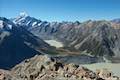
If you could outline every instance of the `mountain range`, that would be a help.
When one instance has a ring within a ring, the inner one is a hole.
[[[86,53],[92,55],[92,56],[96,56],[98,57],[103,56],[107,58],[115,57],[119,57],[120,58],[120,23],[120,19],[115,19],[110,21],[104,20],[94,21],[90,20],[83,22],[75,21],[77,22],[69,22],[65,21],[61,22],[52,22],[42,21],[33,17],[31,17],[25,14],[23,14],[16,17],[11,20],[16,24],[23,26],[27,26],[24,28],[26,29],[32,33],[36,36],[44,40],[56,40],[62,42],[64,45],[64,49],[67,49],[71,51],[79,51],[81,52],[86,51]]]
[[[101,61],[106,61],[100,59],[107,59],[113,62],[120,62],[120,19],[116,19],[108,21],[104,20],[94,21],[90,20],[83,22],[76,21],[74,22],[69,22],[65,21],[61,22],[53,22],[43,21],[30,16],[24,13],[23,13],[18,16],[14,18],[9,19],[2,17],[0,17],[0,68],[4,68],[7,69],[11,68],[25,59],[29,58],[37,54],[45,54],[56,53],[54,54],[62,53],[63,55],[63,52],[69,55],[70,52],[74,53],[72,55],[74,56],[56,57],[56,59],[59,59],[64,62],[67,60],[67,62],[86,63],[90,63],[99,62],[99,58],[100,60]],[[45,42],[45,40],[55,40],[61,42],[64,46],[59,49],[63,51],[61,51]],[[73,55],[77,52],[79,56],[77,59],[77,55],[75,55]],[[86,61],[89,59],[91,61]]]

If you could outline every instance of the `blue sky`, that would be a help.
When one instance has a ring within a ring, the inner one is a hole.
[[[25,11],[31,16],[42,20],[53,21],[77,21],[75,20],[82,21],[88,20],[90,19],[95,20],[99,20],[104,19],[108,20],[116,18],[120,18],[120,0],[0,0],[0,16],[3,17],[11,18],[12,17],[16,17],[21,11]]]

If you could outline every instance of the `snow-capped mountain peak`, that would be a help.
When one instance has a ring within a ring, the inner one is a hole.
[[[16,25],[17,24],[24,26],[35,26],[42,22],[42,21],[30,16],[25,12],[22,12],[18,15],[20,16],[15,17],[17,18],[12,19],[12,23],[13,21]]]
[[[28,15],[24,10],[22,13],[21,11],[19,15],[22,17],[27,17]]]
[[[20,12],[20,13],[17,17],[13,19],[13,21],[16,25],[16,23],[20,24],[17,22],[25,20],[29,15],[24,11],[22,12]]]

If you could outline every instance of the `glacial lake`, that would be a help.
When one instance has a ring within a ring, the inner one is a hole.
[[[108,69],[108,70],[113,72],[114,74],[115,75],[120,77],[120,63],[97,63],[93,64],[89,64],[81,65],[85,67],[86,67],[91,70],[94,71],[96,71],[96,69],[104,69],[104,68]],[[61,42],[54,40],[45,40],[46,43],[50,44],[50,45],[55,47],[58,48],[63,47],[63,44]]]
[[[63,47],[63,44],[61,42],[54,40],[43,40],[50,45],[55,47],[58,48]]]
[[[94,64],[89,64],[81,65],[85,67],[86,67],[91,70],[96,71],[96,69],[101,69],[105,68],[108,69],[108,70],[113,72],[114,74],[115,75],[120,77],[120,63],[96,63]]]

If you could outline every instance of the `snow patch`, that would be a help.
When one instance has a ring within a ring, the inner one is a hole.
[[[4,21],[0,20],[0,28],[2,29],[4,27],[3,22]]]
[[[38,26],[39,26],[43,23],[39,23]]]
[[[12,25],[8,24],[9,29],[12,29]]]
[[[26,25],[29,25],[31,21],[28,21]]]
[[[32,26],[35,26],[37,23],[38,22],[33,22]]]

